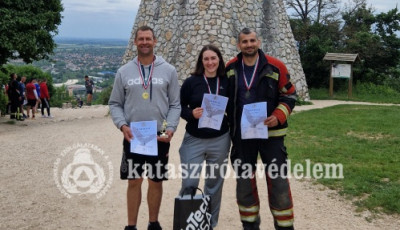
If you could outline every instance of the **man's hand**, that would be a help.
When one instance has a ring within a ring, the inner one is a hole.
[[[157,136],[157,141],[168,143],[170,142],[173,136],[174,132],[170,130],[166,130],[166,134],[168,135],[168,138],[164,138],[164,137]]]
[[[126,141],[127,140],[128,142],[132,142],[130,141],[134,138],[130,128],[128,125],[123,125],[121,128],[121,130]]]
[[[267,118],[264,122],[264,126],[265,125],[270,128],[277,126],[279,123],[279,122],[276,116],[272,115],[268,117]]]

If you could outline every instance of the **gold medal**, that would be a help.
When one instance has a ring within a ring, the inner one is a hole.
[[[149,97],[149,93],[145,92],[143,92],[142,97],[143,99],[147,100]]]

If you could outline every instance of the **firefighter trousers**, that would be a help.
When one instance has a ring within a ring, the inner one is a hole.
[[[293,229],[293,222],[294,218],[293,209],[293,205],[289,182],[287,176],[287,156],[286,149],[284,145],[284,137],[271,137],[268,139],[255,139],[241,140],[240,133],[232,139],[233,144],[231,152],[231,160],[232,166],[235,171],[237,177],[236,196],[241,220],[245,229],[259,229],[260,221],[259,211],[260,205],[256,181],[257,159],[260,154],[264,169],[268,190],[269,207],[274,219],[274,225],[276,229]],[[249,225],[253,227],[245,227]]]

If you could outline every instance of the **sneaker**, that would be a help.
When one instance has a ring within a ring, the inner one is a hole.
[[[159,223],[158,221],[154,222],[149,222],[148,226],[148,230],[162,230],[162,228]]]
[[[137,230],[136,226],[125,226],[124,230]]]
[[[49,118],[54,118],[54,116],[50,115],[46,116]]]
[[[46,115],[42,115],[42,118],[47,118],[47,116]]]

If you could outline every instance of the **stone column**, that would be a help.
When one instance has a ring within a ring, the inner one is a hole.
[[[262,49],[267,53],[280,59],[286,64],[291,75],[291,80],[295,84],[299,97],[305,100],[309,99],[308,89],[301,63],[284,5],[282,0],[215,0],[211,1],[207,0],[142,0],[133,26],[131,38],[123,59],[125,63],[133,58],[136,54],[136,49],[133,44],[134,34],[137,28],[143,25],[147,25],[153,28],[158,41],[155,52],[163,57],[177,68],[180,84],[194,69],[198,54],[202,47],[207,44],[213,44],[220,48],[226,63],[237,54],[238,50],[236,46],[238,33],[242,28],[247,27],[255,29],[262,41]]]

